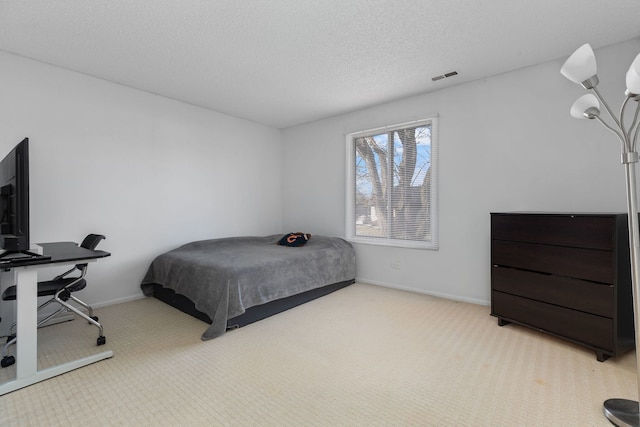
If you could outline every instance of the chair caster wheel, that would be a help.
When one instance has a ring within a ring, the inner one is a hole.
[[[97,340],[97,344],[98,346],[103,345],[106,343],[106,338],[103,336],[99,336]]]
[[[99,319],[98,316],[91,316],[91,320],[92,319],[97,322],[98,322]],[[91,322],[87,322],[90,324],[91,324]]]
[[[0,366],[3,368],[13,365],[15,362],[15,357],[13,356],[4,356],[0,362]]]

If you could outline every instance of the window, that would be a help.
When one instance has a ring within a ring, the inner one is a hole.
[[[348,156],[347,203],[347,238],[355,242],[405,247],[438,249],[436,164],[437,156],[437,116],[423,120],[366,131],[354,133],[347,135]]]

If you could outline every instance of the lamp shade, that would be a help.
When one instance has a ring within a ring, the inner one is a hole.
[[[626,81],[627,93],[635,95],[640,95],[640,53],[632,63],[626,75]]]
[[[562,67],[561,72],[565,77],[574,82],[580,84],[583,82],[588,80],[597,74],[596,58],[590,44],[587,43],[578,48],[566,61]]]
[[[599,112],[600,104],[595,95],[591,94],[586,94],[577,99],[572,106],[570,110],[571,117],[582,119],[589,118],[594,118],[598,116]]]

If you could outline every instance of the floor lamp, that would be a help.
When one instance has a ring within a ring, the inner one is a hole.
[[[581,85],[592,92],[579,98],[572,106],[570,112],[573,117],[584,119],[595,119],[620,139],[622,155],[621,159],[625,169],[627,197],[630,256],[632,283],[636,350],[640,342],[640,327],[639,323],[640,305],[640,248],[635,166],[639,159],[636,147],[639,132],[638,117],[640,110],[640,63],[640,53],[635,59],[626,74],[627,91],[618,116],[613,113],[597,89],[598,81],[595,55],[590,45],[586,44],[576,50],[567,60],[561,69],[561,73],[570,80]],[[604,402],[603,412],[610,422],[618,426],[640,426],[639,402],[625,399],[609,399]],[[635,103],[635,111],[630,126],[625,126],[625,111],[628,105]],[[604,106],[614,125],[607,124],[600,116],[600,103]],[[640,399],[640,355],[636,354],[636,360],[638,372],[639,392]]]

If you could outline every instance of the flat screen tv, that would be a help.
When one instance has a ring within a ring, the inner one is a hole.
[[[8,153],[0,163],[0,248],[5,254],[28,252],[30,247],[29,222],[29,141],[26,137]]]

